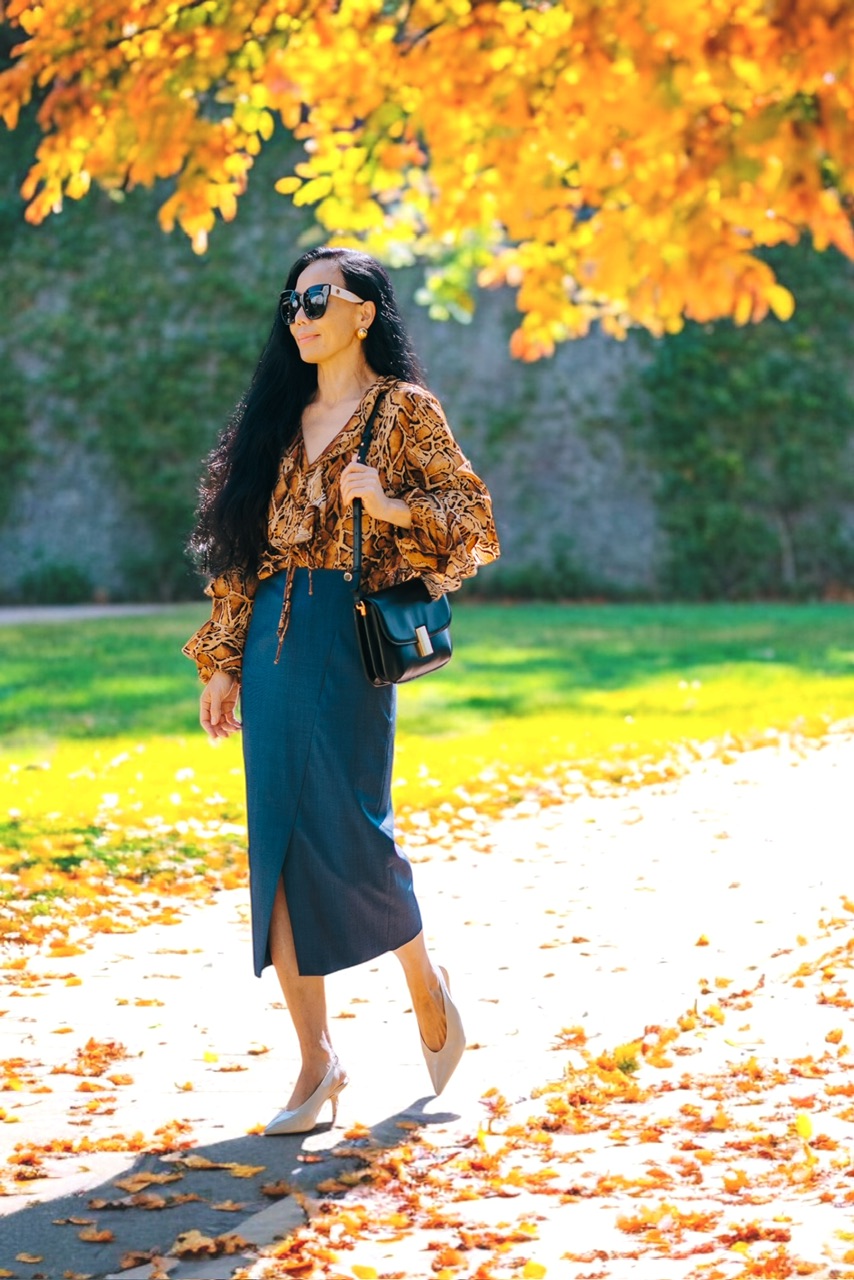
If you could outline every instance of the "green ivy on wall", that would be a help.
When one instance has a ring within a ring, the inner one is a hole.
[[[799,300],[795,317],[785,325],[771,319],[758,326],[736,328],[730,321],[708,326],[689,325],[681,335],[646,345],[651,358],[641,377],[644,411],[632,414],[642,444],[659,479],[657,511],[669,544],[661,588],[667,596],[705,599],[816,595],[854,579],[854,530],[845,527],[845,509],[854,496],[854,402],[848,369],[851,334],[854,327],[854,267],[835,252],[818,255],[805,245],[772,253],[774,268]]]
[[[198,593],[197,576],[181,552],[191,528],[202,462],[248,382],[269,329],[283,276],[310,221],[304,213],[290,210],[272,188],[276,175],[286,170],[292,141],[285,136],[265,154],[241,212],[252,232],[236,236],[234,225],[220,227],[206,256],[195,258],[185,237],[164,237],[156,222],[157,197],[141,191],[119,203],[98,192],[79,205],[70,202],[60,217],[35,229],[24,223],[17,188],[25,170],[25,137],[0,133],[0,234],[4,239],[3,287],[11,305],[0,313],[0,355],[7,371],[0,407],[0,524],[8,518],[11,500],[39,446],[33,444],[33,423],[48,423],[51,434],[76,443],[110,464],[119,501],[146,531],[145,544],[123,554],[128,596],[169,599]],[[13,593],[55,599],[61,582],[68,591],[67,549],[57,549],[59,560],[39,566]]]

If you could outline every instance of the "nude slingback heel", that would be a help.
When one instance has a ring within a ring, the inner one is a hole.
[[[337,1060],[332,1063],[320,1084],[308,1099],[297,1109],[280,1111],[264,1129],[264,1134],[268,1136],[308,1132],[316,1126],[319,1113],[328,1100],[332,1105],[332,1122],[334,1126],[337,1115],[339,1096],[349,1080]]]
[[[421,1047],[436,1095],[443,1091],[459,1063],[465,1049],[465,1034],[460,1015],[450,996],[447,970],[440,966],[439,973],[447,1025],[445,1041],[441,1049],[435,1052],[429,1049],[421,1037]]]

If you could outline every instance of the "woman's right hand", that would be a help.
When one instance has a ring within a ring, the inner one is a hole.
[[[240,731],[242,725],[235,717],[235,711],[240,689],[239,681],[226,672],[216,671],[204,688],[200,701],[200,724],[212,741],[229,737],[232,733]]]

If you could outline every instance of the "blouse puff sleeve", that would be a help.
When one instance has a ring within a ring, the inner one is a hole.
[[[239,681],[241,676],[242,656],[258,580],[238,570],[232,570],[213,579],[204,592],[213,599],[211,617],[188,641],[181,652],[196,662],[201,680],[206,684],[215,671],[225,671]]]
[[[420,388],[400,386],[391,397],[398,407],[398,425],[392,428],[392,435],[400,431],[405,475],[399,495],[409,504],[412,520],[410,529],[395,527],[398,552],[408,568],[423,576],[432,596],[458,589],[464,579],[475,574],[478,567],[498,558],[499,549],[490,496],[483,482],[476,475],[454,439],[438,400]],[[389,441],[393,455],[396,451],[393,440]]]

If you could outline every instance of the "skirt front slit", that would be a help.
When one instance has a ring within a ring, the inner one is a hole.
[[[323,975],[372,959],[413,939],[422,928],[410,864],[394,840],[391,786],[397,690],[370,686],[361,667],[353,620],[353,594],[341,571],[295,569],[293,575],[289,622],[277,663],[278,631],[287,576],[284,571],[259,582],[244,652],[241,698],[246,785],[254,966],[257,976],[271,962],[268,933],[278,879],[283,879],[300,974]]]

